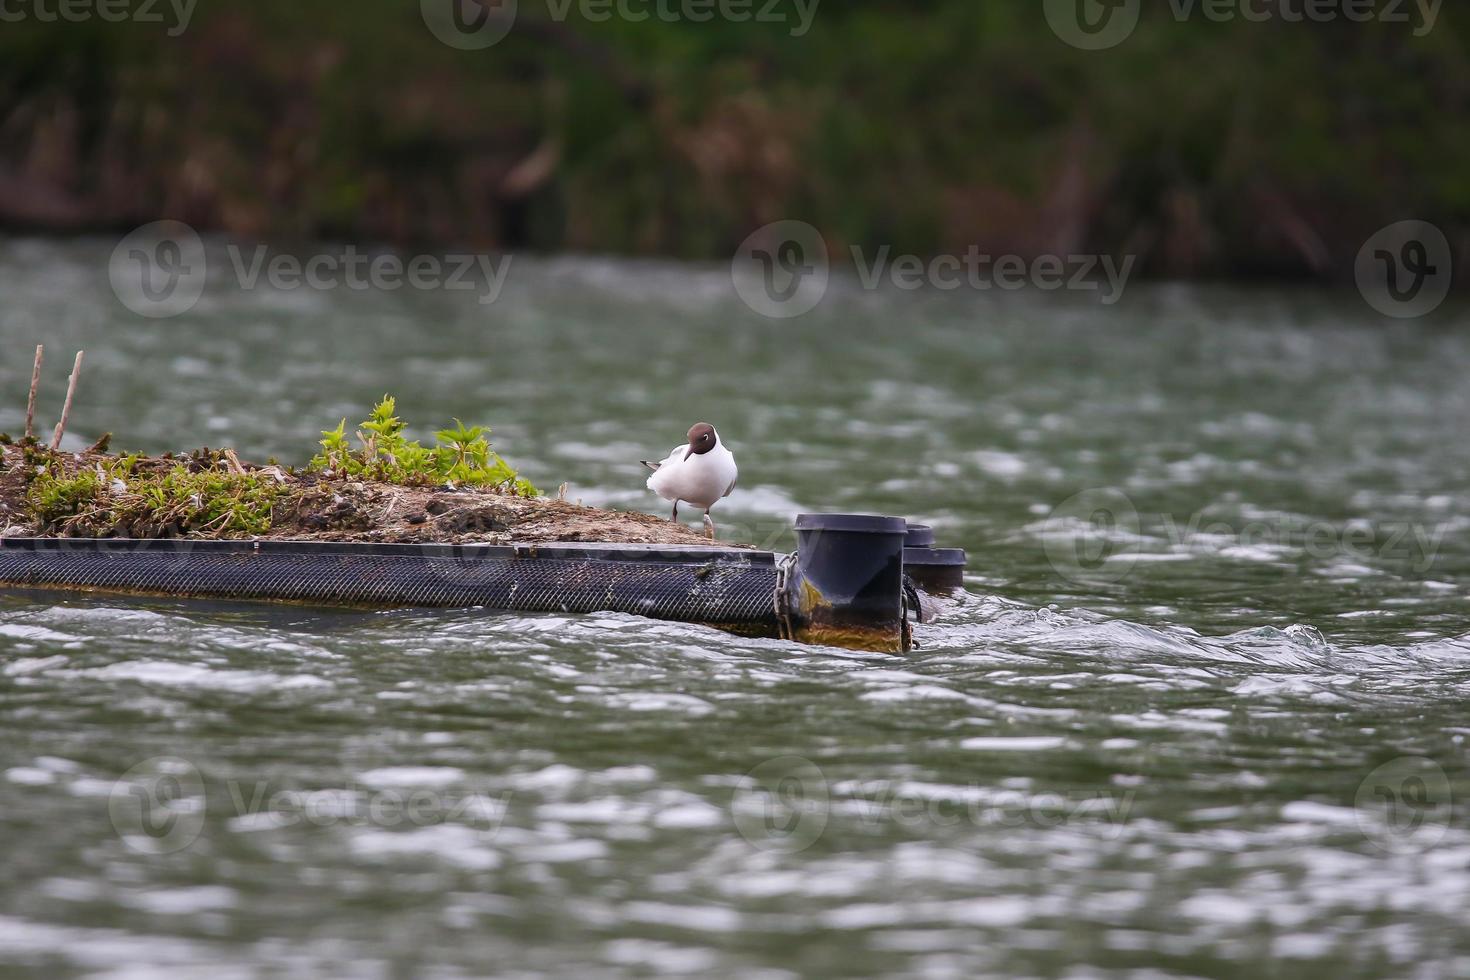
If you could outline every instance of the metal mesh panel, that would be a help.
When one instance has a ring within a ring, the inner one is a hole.
[[[775,568],[738,562],[609,561],[571,558],[485,558],[469,556],[319,553],[225,552],[202,550],[13,549],[0,547],[0,583],[234,599],[263,599],[375,606],[482,607],[533,612],[626,612],[655,618],[775,630]]]

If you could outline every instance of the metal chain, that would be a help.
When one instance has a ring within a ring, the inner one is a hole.
[[[776,575],[773,600],[780,639],[795,640],[795,632],[792,626],[788,587],[792,570],[795,568],[797,556],[793,552],[779,560],[776,565]]]

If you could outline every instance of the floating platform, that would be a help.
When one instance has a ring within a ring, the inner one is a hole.
[[[858,515],[801,515],[797,522],[798,551],[792,555],[715,546],[566,543],[520,545],[328,543],[269,540],[26,538],[0,538],[0,586],[68,589],[191,598],[266,600],[374,608],[425,607],[580,613],[607,611],[709,625],[744,635],[768,636],[861,649],[900,652],[911,648],[909,614],[919,615],[915,583],[904,576],[908,528],[904,519]],[[952,555],[940,571],[953,573]]]

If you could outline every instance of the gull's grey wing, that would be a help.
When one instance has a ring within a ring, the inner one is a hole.
[[[667,456],[661,461],[656,462],[645,460],[640,460],[641,464],[655,471],[659,470],[661,466],[671,462],[676,461],[680,454],[684,452],[689,448],[687,444],[683,444],[673,448]]]

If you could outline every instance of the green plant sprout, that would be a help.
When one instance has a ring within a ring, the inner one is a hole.
[[[386,394],[354,433],[362,448],[354,449],[346,433],[345,418],[333,430],[322,430],[321,451],[310,459],[308,471],[337,476],[414,486],[449,484],[494,488],[525,497],[537,496],[540,492],[497,454],[486,439],[491,430],[480,426],[467,427],[455,418],[455,428],[439,430],[436,434],[437,445],[430,449],[404,437],[405,424],[396,415],[396,399]]]

